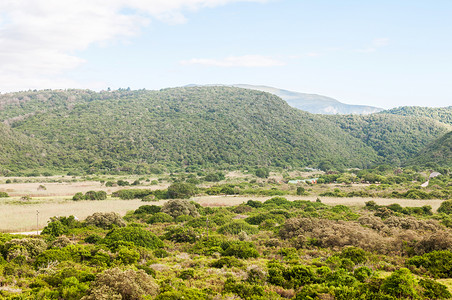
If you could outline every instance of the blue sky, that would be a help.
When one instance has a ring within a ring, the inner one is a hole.
[[[365,104],[387,108],[404,105],[437,106],[452,106],[452,17],[452,1],[413,1],[289,0],[74,0],[57,1],[44,0],[26,0],[22,1],[6,1],[0,5],[0,88],[2,92],[32,89],[59,88],[86,88],[99,90],[108,88],[156,89],[193,84],[232,84],[237,83],[266,85],[301,92],[321,94],[352,104]]]

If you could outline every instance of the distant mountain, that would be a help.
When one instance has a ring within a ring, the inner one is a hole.
[[[383,110],[382,108],[362,105],[351,105],[342,103],[335,99],[321,95],[301,93],[265,86],[261,86],[242,84],[235,84],[231,86],[268,92],[278,96],[287,102],[291,106],[315,114],[369,114],[379,112]]]
[[[447,124],[452,125],[452,106],[435,108],[430,107],[408,106],[405,106],[382,111],[381,114],[390,114],[406,116],[424,117],[436,120],[443,123]]]
[[[409,161],[409,163],[417,165],[429,166],[434,167],[434,166],[444,168],[448,167],[452,169],[452,131],[451,131],[425,147],[416,157]]]

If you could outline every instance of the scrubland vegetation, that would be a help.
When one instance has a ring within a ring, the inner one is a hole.
[[[0,235],[0,267],[3,284],[0,288],[0,296],[10,299],[311,299],[451,299],[452,273],[452,212],[451,181],[448,169],[441,169],[442,175],[432,178],[428,187],[421,187],[431,172],[382,166],[375,169],[360,170],[275,172],[271,170],[254,169],[230,174],[223,171],[186,172],[160,175],[154,179],[143,177],[98,177],[101,189],[72,194],[65,200],[69,203],[107,203],[118,198],[125,203],[139,198],[142,205],[123,216],[113,212],[94,212],[81,221],[70,215],[52,217],[39,236],[25,236],[6,234]],[[191,200],[200,197],[216,197],[221,195],[249,197],[243,204],[228,206],[202,206]],[[365,206],[326,205],[321,201],[331,196],[338,198],[354,196],[364,198]],[[425,199],[425,205],[416,207],[399,205],[396,198]],[[443,199],[437,211],[428,204],[431,198]],[[290,184],[289,181],[310,179],[317,178],[317,184],[303,183]],[[396,202],[386,205],[376,203],[383,197]],[[299,200],[289,201],[285,199],[319,198],[315,201]],[[37,180],[32,178],[13,178],[23,182]],[[75,178],[70,180],[93,180],[93,177]],[[107,188],[115,188],[114,192],[106,193]]]

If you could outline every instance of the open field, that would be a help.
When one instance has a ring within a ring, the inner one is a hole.
[[[50,218],[54,216],[66,216],[73,215],[81,220],[96,212],[116,212],[124,216],[127,211],[136,209],[144,203],[139,200],[127,200],[129,201],[119,200],[91,201],[71,201],[38,202],[30,204],[0,204],[0,231],[5,232],[18,232],[36,230],[36,211],[39,211],[39,228],[42,229]]]
[[[17,232],[28,231],[36,229],[36,211],[39,210],[39,228],[43,229],[50,217],[57,216],[65,216],[74,215],[81,220],[96,212],[116,212],[123,216],[128,211],[137,209],[140,205],[153,204],[161,205],[167,201],[165,199],[158,202],[143,202],[140,200],[124,200],[110,199],[102,201],[88,201],[56,200],[53,198],[41,198],[38,200],[33,200],[29,203],[12,202],[10,198],[0,203],[0,231],[5,232]],[[326,204],[333,205],[341,204],[351,206],[364,206],[365,202],[372,200],[381,205],[388,205],[393,203],[397,203],[403,206],[419,207],[424,205],[428,205],[432,206],[433,210],[437,209],[443,200],[420,200],[398,199],[374,198],[345,198],[321,197],[321,201]],[[250,200],[264,201],[272,197],[267,196],[263,197],[251,196],[200,196],[192,199],[204,206],[234,206]],[[289,200],[306,200],[315,201],[318,196],[284,196]]]
[[[117,186],[113,187],[107,187],[99,182],[97,181],[77,181],[75,182],[44,182],[18,183],[0,184],[0,191],[8,193],[11,197],[19,197],[27,195],[31,197],[72,197],[75,193],[80,192],[86,193],[88,191],[104,191],[108,194],[124,188],[144,188],[154,190],[167,188],[169,184],[162,183],[157,185],[153,185],[126,187]],[[44,186],[44,189],[40,186]]]

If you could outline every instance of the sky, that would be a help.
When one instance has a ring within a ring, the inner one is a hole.
[[[249,84],[264,85],[298,92],[319,94],[332,97],[344,103],[369,105],[387,108],[409,105],[441,107],[452,106],[452,0],[381,0],[377,1],[357,0],[1,0],[0,5],[0,93],[35,89],[80,88],[98,90],[125,88],[151,90],[195,84]]]

